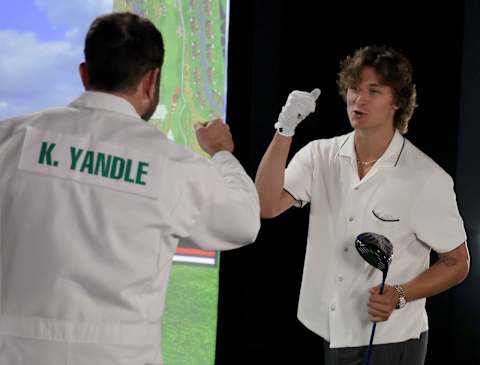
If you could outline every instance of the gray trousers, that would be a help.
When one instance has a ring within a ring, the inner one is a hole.
[[[422,333],[419,339],[411,339],[404,342],[378,345],[373,346],[370,359],[370,365],[423,365],[425,360],[428,341],[428,331]],[[329,343],[324,340],[325,365],[362,365],[364,362],[364,357],[369,346],[340,348],[329,348]]]

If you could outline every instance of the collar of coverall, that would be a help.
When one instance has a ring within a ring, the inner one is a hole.
[[[141,119],[132,104],[125,99],[121,97],[111,94],[103,92],[93,91],[86,91],[68,106],[75,108],[83,108],[100,109],[122,114],[130,116]]]

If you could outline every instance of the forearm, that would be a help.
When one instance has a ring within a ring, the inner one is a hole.
[[[230,153],[226,151],[222,151],[214,155],[212,161],[216,166],[222,177],[224,182],[224,186],[226,190],[225,196],[231,201],[235,202],[235,207],[239,208],[241,214],[246,215],[251,221],[255,222],[254,226],[259,225],[259,217],[260,209],[258,193],[252,180],[248,175],[238,160]]]
[[[427,270],[409,282],[402,284],[406,292],[406,296],[407,302],[432,296],[442,292],[462,282],[467,276],[469,269],[469,261],[468,252],[464,244],[452,251],[455,254],[445,257],[440,257],[439,261],[434,264]]]
[[[286,163],[291,144],[292,137],[286,137],[276,133],[275,134],[272,141],[262,159],[256,174],[255,183],[257,190],[259,194],[261,210],[261,215],[265,217],[271,217],[276,215],[276,206],[281,197],[284,185],[284,180]]]
[[[440,255],[439,261],[433,265],[427,270],[412,280],[406,283],[400,284],[404,289],[407,303],[415,300],[432,296],[448,289],[462,282],[468,274],[469,266],[469,257],[466,242],[450,252]],[[399,295],[392,285],[385,285],[384,293],[380,295],[380,286],[369,289],[370,296],[368,304],[368,308],[369,318],[375,322],[387,321],[399,300]]]
[[[190,233],[190,237],[186,241],[206,250],[230,250],[251,243],[255,240],[260,228],[259,202],[258,195],[254,184],[237,159],[230,152],[222,151],[214,154],[211,161],[215,166],[216,171],[211,171],[212,177],[211,185],[214,189],[214,194],[210,196],[199,215],[197,223]]]

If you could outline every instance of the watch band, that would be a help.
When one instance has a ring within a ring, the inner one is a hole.
[[[395,308],[398,309],[403,308],[406,304],[406,298],[405,291],[403,287],[399,285],[395,285],[394,287],[397,292],[399,296],[398,301]]]

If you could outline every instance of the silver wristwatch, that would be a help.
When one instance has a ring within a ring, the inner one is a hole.
[[[399,296],[398,301],[395,308],[398,309],[403,308],[406,304],[406,300],[405,291],[403,287],[399,285],[397,285],[394,287],[397,292]]]

